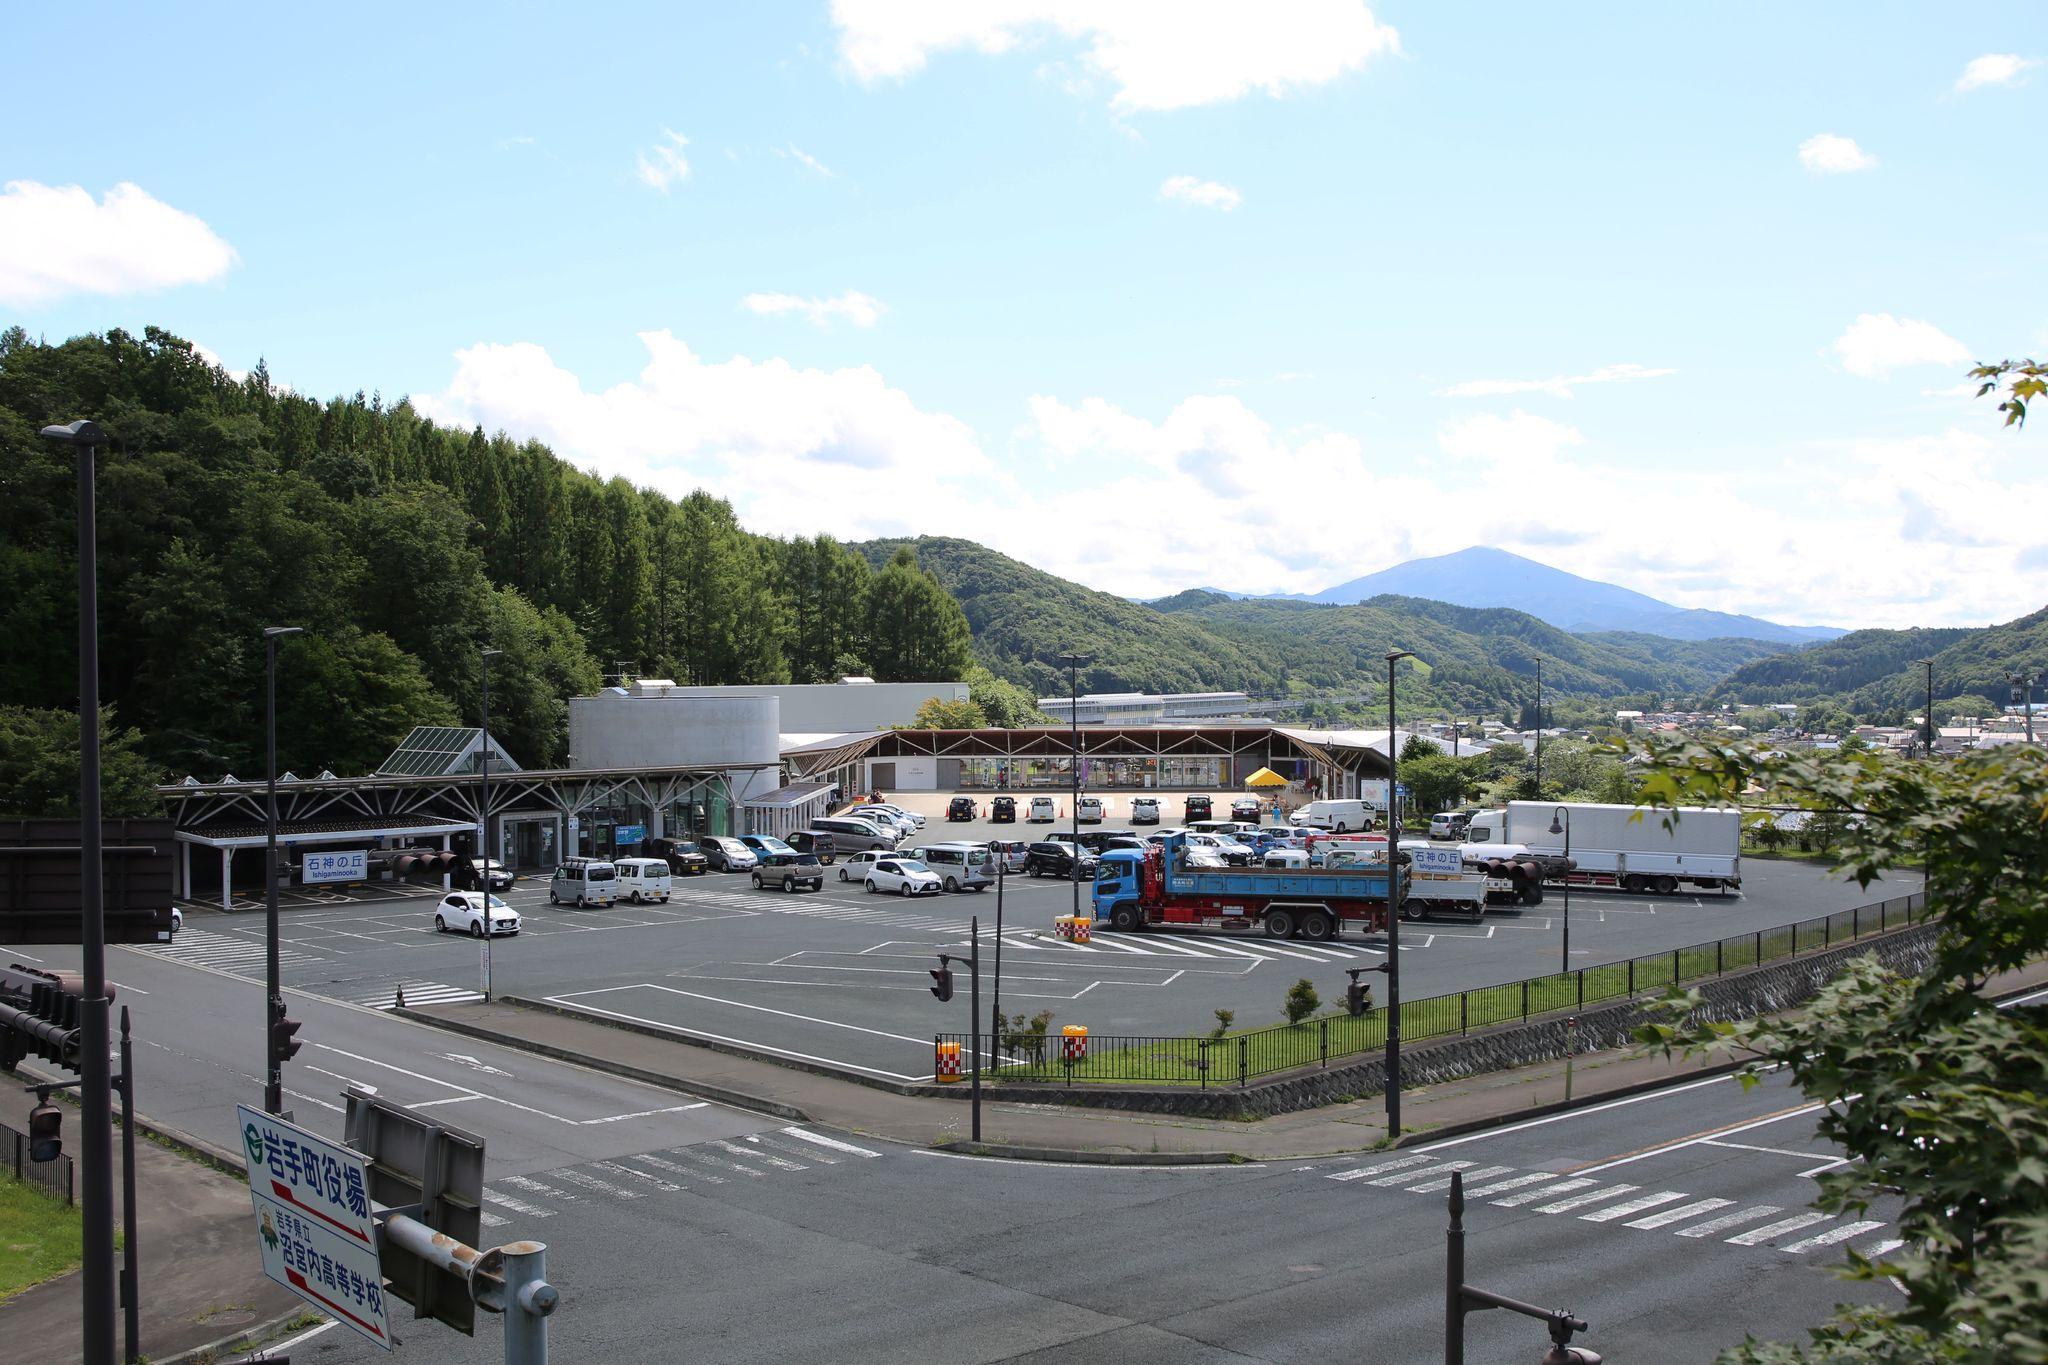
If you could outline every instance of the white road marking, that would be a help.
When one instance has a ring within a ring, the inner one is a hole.
[[[1350,1169],[1329,1174],[1326,1178],[1341,1182],[1355,1180],[1379,1174],[1386,1171],[1417,1166],[1430,1161],[1429,1157],[1418,1154],[1380,1163],[1372,1166]]]
[[[1779,1206],[1759,1205],[1718,1217],[1707,1222],[1678,1230],[1676,1235],[1692,1238],[1704,1238],[1738,1226],[1783,1212]]]
[[[486,1201],[520,1214],[537,1219],[551,1217],[553,1211],[533,1205],[504,1194],[487,1186],[481,1192]]]
[[[717,1140],[711,1144],[733,1155],[749,1157],[765,1161],[779,1169],[795,1171],[808,1170],[807,1166],[775,1155],[769,1152],[746,1148],[729,1141]]]
[[[1809,1160],[1825,1157],[1822,1153],[1796,1151],[1756,1145],[1730,1142],[1717,1139],[1704,1139],[1701,1144],[1711,1146],[1785,1156],[1803,1160]]]
[[[507,1226],[507,1220],[487,1211],[479,1211],[478,1215],[481,1226],[488,1227]]]
[[[1468,1197],[1474,1198],[1503,1191],[1524,1187],[1529,1185],[1559,1179],[1555,1172],[1535,1172],[1527,1175],[1499,1181],[1475,1188],[1467,1188],[1465,1192]]]
[[[672,1153],[699,1164],[737,1172],[756,1179],[763,1178],[763,1172],[742,1164],[713,1157],[694,1148],[685,1147],[667,1149]]]
[[[1732,1206],[1736,1201],[1720,1198],[1706,1198],[1683,1205],[1675,1209],[1669,1209],[1625,1223],[1625,1227],[1648,1230],[1687,1220],[1715,1210]]]
[[[679,1164],[651,1154],[642,1153],[621,1159],[640,1162],[679,1174],[686,1175],[713,1184],[725,1184],[724,1177],[704,1171],[691,1170]]]
[[[1867,1259],[1876,1260],[1904,1246],[1904,1239],[1885,1239],[1877,1242],[1868,1247],[1861,1249],[1860,1254]]]
[[[1599,1222],[1613,1221],[1677,1200],[1681,1200],[1687,1197],[1683,1192],[1662,1191],[1640,1197],[1590,1213],[1580,1215],[1584,1221]]]
[[[880,1156],[880,1153],[863,1148],[797,1127],[783,1127],[782,1132],[792,1137],[837,1151],[871,1158]]]
[[[633,1177],[649,1183],[666,1192],[679,1192],[685,1187],[647,1172],[638,1170],[613,1161],[598,1161],[590,1164],[596,1169],[605,1171],[612,1174]]]
[[[708,1107],[708,1102],[701,1101],[679,1105],[620,1114],[578,1121],[584,1125],[598,1125]]]
[[[1452,1183],[1452,1177],[1447,1174],[1406,1188],[1412,1193],[1427,1193],[1448,1189]],[[1466,1180],[1482,1180],[1505,1174],[1515,1168],[1505,1166],[1492,1166],[1466,1172]],[[1469,1166],[1471,1163],[1451,1163],[1437,1169],[1449,1169],[1455,1166]]]
[[[1471,1167],[1477,1163],[1461,1161],[1454,1161],[1425,1168],[1427,1172],[1403,1171],[1377,1177],[1366,1181],[1366,1185],[1386,1187],[1402,1184],[1414,1179],[1418,1174],[1441,1172],[1447,1173]]]
[[[1858,1221],[1841,1225],[1781,1248],[1784,1252],[1794,1254],[1836,1244],[1885,1226],[1884,1221]]]
[[[1771,1224],[1724,1239],[1728,1243],[1737,1245],[1750,1246],[1758,1245],[1778,1237],[1827,1220],[1833,1215],[1819,1212],[1809,1212],[1795,1215]]]
[[[1722,1075],[1607,1102],[1439,1142],[1419,1150],[1433,1152],[1476,1141],[1499,1137],[1537,1127],[1572,1120],[1618,1108],[1673,1096],[1710,1085],[1723,1083],[1733,1079],[1733,1075]]]
[[[1572,1179],[1559,1182],[1549,1186],[1528,1189],[1491,1202],[1497,1207],[1518,1207],[1553,1194],[1561,1195],[1593,1186],[1599,1182],[1588,1179]]]
[[[1831,1107],[1829,1102],[1799,1106],[1746,1123],[1709,1133],[1657,1145],[1643,1151],[1592,1166],[1581,1168],[1581,1173],[1590,1174],[1677,1151],[1735,1134],[1739,1134],[1789,1119],[1816,1113]]]
[[[1566,1213],[1585,1206],[1604,1202],[1617,1196],[1630,1194],[1640,1190],[1640,1186],[1629,1184],[1617,1184],[1589,1191],[1536,1207],[1535,1212],[1546,1214]]]
[[[636,1200],[644,1197],[641,1192],[629,1190],[595,1177],[571,1170],[560,1170],[552,1173],[559,1179],[624,1200]]]
[[[550,1196],[570,1202],[580,1202],[580,1196],[529,1177],[516,1175],[508,1175],[503,1178],[505,1182],[527,1191]]]

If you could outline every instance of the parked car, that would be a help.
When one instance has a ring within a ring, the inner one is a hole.
[[[1186,845],[1191,848],[1208,850],[1221,857],[1227,865],[1242,866],[1252,863],[1255,857],[1253,849],[1226,835],[1195,832],[1185,836]]]
[[[795,852],[791,845],[779,838],[772,836],[750,834],[739,836],[740,842],[756,854],[757,860],[770,852]]]
[[[1130,823],[1134,825],[1141,824],[1157,824],[1161,817],[1159,799],[1152,797],[1136,797],[1131,800]]]
[[[1231,818],[1244,820],[1257,824],[1263,813],[1262,803],[1255,797],[1246,796],[1234,799],[1230,805]]]
[[[870,849],[854,853],[842,859],[838,868],[838,879],[842,882],[860,882],[864,880],[868,872],[878,860],[891,856],[891,851]]]
[[[892,892],[905,896],[937,894],[944,888],[941,878],[917,860],[890,856],[878,858],[868,870],[864,879],[864,886],[869,893]]]
[[[812,822],[812,830],[831,835],[836,851],[841,854],[873,849],[894,851],[901,832],[893,828],[887,829],[849,813],[841,816],[822,817]]]
[[[605,859],[569,858],[556,868],[549,885],[549,901],[552,906],[566,902],[581,906],[591,905],[610,906],[617,895],[617,874],[614,865]]]
[[[679,876],[705,876],[709,870],[709,860],[691,844],[673,838],[663,837],[652,840],[650,846],[654,854],[666,862],[672,875]]]
[[[1026,864],[1028,844],[1021,841],[990,840],[987,846],[1004,871],[1010,873],[1021,872]]]
[[[753,887],[758,890],[768,886],[776,886],[786,893],[803,887],[820,892],[824,879],[822,866],[814,856],[792,850],[766,852],[760,855],[759,864],[750,874]]]
[[[477,884],[482,885],[487,884],[486,889],[492,892],[508,890],[514,885],[515,875],[499,861],[493,860],[487,872],[484,859],[479,857],[470,860]]]
[[[1027,849],[1026,872],[1033,877],[1050,876],[1066,879],[1073,879],[1078,854],[1079,875],[1082,880],[1092,880],[1095,874],[1097,860],[1093,854],[1066,841],[1042,841],[1033,843]]]
[[[616,894],[619,898],[637,903],[656,902],[667,903],[671,894],[671,875],[666,859],[633,857],[614,860],[618,875]]]
[[[996,796],[991,802],[989,819],[995,823],[1013,823],[1016,819],[1016,801],[1013,796]]]
[[[949,801],[945,818],[951,822],[965,822],[975,820],[978,816],[977,804],[971,796],[955,796]]]
[[[1296,825],[1330,830],[1339,833],[1363,830],[1373,827],[1373,816],[1371,810],[1363,801],[1354,799],[1325,799],[1310,802],[1296,810],[1290,817],[1290,822]]]
[[[1187,795],[1184,800],[1183,822],[1210,819],[1213,812],[1212,799],[1206,795]]]
[[[758,864],[758,855],[737,838],[718,836],[707,836],[699,840],[699,851],[703,853],[712,869],[723,872],[747,871]]]
[[[1467,834],[1474,812],[1461,810],[1435,813],[1431,819],[1428,835],[1431,840],[1463,840]]]
[[[520,918],[502,899],[482,892],[458,891],[445,894],[435,908],[434,925],[436,932],[465,932],[475,937],[516,935],[520,928]]]
[[[871,803],[857,808],[853,813],[857,816],[881,814],[885,815],[908,831],[922,828],[926,823],[926,817],[920,813],[887,803]]]
[[[171,911],[172,921],[171,932],[173,939],[182,928],[184,921],[182,910],[174,905]]]
[[[1056,819],[1056,805],[1051,797],[1040,796],[1031,798],[1028,809],[1028,821],[1034,823],[1050,823]]]
[[[831,866],[835,860],[836,845],[832,835],[823,831],[811,830],[799,830],[789,836],[788,843],[796,852],[812,854],[824,866]]]
[[[1083,796],[1076,802],[1076,822],[1080,824],[1100,824],[1104,818],[1104,805],[1101,799],[1093,796]]]
[[[996,884],[996,859],[984,844],[962,843],[927,844],[910,850],[910,855],[937,874],[940,882],[948,891],[984,891]]]

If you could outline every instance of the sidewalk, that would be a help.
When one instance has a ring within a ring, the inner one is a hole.
[[[483,1034],[493,1041],[621,1072],[683,1091],[795,1111],[811,1122],[919,1146],[968,1138],[971,1124],[964,1081],[958,1099],[912,1097],[573,1017],[496,1002],[417,1007],[407,1014]],[[1383,1095],[1255,1121],[1210,1120],[1033,1103],[1018,1086],[984,1090],[982,1142],[1058,1159],[1282,1159],[1352,1152],[1381,1145],[1387,1138]],[[1564,1102],[1566,1063],[1557,1061],[1402,1092],[1403,1142],[1548,1112]],[[1663,1059],[1618,1049],[1579,1058],[1571,1070],[1574,1107],[1732,1069],[1732,1065]],[[2048,984],[2048,960],[1993,982],[1992,992],[2001,995]]]
[[[159,1362],[288,1316],[303,1306],[293,1294],[263,1277],[257,1253],[248,1185],[174,1152],[138,1133],[136,1147],[141,1353]],[[33,1360],[55,1364],[82,1361],[81,1276],[75,1271],[21,1293],[0,1307],[0,1340],[33,1344]],[[9,1085],[0,1101],[0,1118],[23,1130],[35,1097]],[[64,1149],[75,1157],[79,1154],[79,1110],[64,1105]],[[120,1221],[121,1143],[118,1121],[114,1133],[115,1218]],[[117,1351],[126,1349],[117,1315]]]

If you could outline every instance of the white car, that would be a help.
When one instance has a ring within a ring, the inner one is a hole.
[[[943,889],[942,879],[919,861],[892,856],[885,856],[877,859],[867,871],[864,882],[867,893],[892,891],[904,896],[939,894]]]
[[[1161,817],[1159,799],[1150,797],[1133,798],[1131,803],[1130,820],[1131,824],[1158,824]]]
[[[486,934],[486,903],[488,899],[488,933],[494,936],[518,934],[520,927],[520,917],[502,899],[477,892],[450,892],[437,905],[434,917],[434,927],[437,932],[466,932],[479,939]]]
[[[866,850],[843,857],[838,863],[838,879],[842,882],[863,881],[877,860],[891,857],[888,852],[873,850]]]
[[[1077,802],[1076,809],[1077,824],[1101,824],[1105,815],[1104,804],[1100,798],[1085,795]]]
[[[907,834],[923,827],[926,822],[926,816],[887,804],[872,803],[854,809],[850,814],[855,818],[869,817],[879,819],[886,824],[890,824]]]
[[[1192,849],[1202,849],[1213,853],[1228,864],[1247,864],[1255,861],[1253,851],[1245,845],[1225,835],[1200,833],[1188,833],[1184,838],[1186,845]]]
[[[183,928],[184,918],[181,909],[174,905],[171,911],[172,924],[171,933],[173,937]]]

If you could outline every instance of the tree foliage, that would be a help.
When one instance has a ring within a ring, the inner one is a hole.
[[[2048,365],[2031,359],[2016,360],[2008,359],[1975,367],[1969,371],[1968,378],[1981,381],[1976,394],[1979,398],[2003,388],[2005,396],[1996,409],[2006,414],[2005,426],[2023,426],[2030,402],[2048,392]]]
[[[959,701],[933,697],[922,704],[907,728],[920,729],[955,729],[978,728],[989,725],[989,718],[973,700]]]
[[[0,705],[0,818],[77,818],[80,812],[80,725],[78,712]],[[103,818],[154,817],[163,813],[154,792],[154,770],[141,751],[141,737],[135,729],[119,727],[112,707],[105,707],[101,719],[101,801]]]
[[[2000,1010],[1980,993],[1990,980],[2048,952],[2048,752],[2022,745],[1915,763],[1855,752],[1771,755],[1751,747],[1684,744],[1661,749],[1646,795],[1663,807],[1746,798],[1835,815],[1841,869],[1862,885],[1910,860],[1925,858],[1929,900],[1940,923],[1931,968],[1918,979],[1892,974],[1869,955],[1858,959],[1801,1015],[1730,1023],[1702,1020],[1697,992],[1673,992],[1667,1021],[1643,1029],[1643,1040],[1661,1049],[1732,1053],[1785,1068],[1812,1101],[1825,1103],[1818,1130],[1853,1159],[1820,1179],[1820,1209],[1858,1214],[1880,1199],[1898,1199],[1901,1248],[1874,1263],[1852,1253],[1846,1274],[1856,1279],[1891,1278],[1906,1292],[1903,1304],[1843,1309],[1804,1346],[1747,1344],[1723,1357],[1732,1362],[2048,1361],[2048,1086],[2048,1010],[2037,1006]]]

